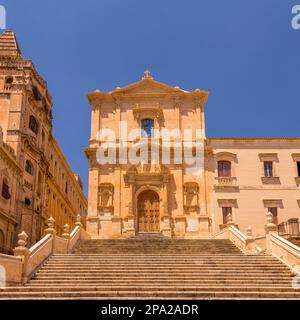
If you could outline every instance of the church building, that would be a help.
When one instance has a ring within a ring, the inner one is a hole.
[[[92,110],[90,146],[84,151],[89,161],[89,184],[87,230],[94,238],[126,238],[146,233],[157,234],[174,238],[208,238],[230,223],[235,224],[244,234],[250,225],[256,238],[264,234],[267,213],[272,212],[274,222],[283,228],[291,224],[297,226],[300,215],[300,138],[210,138],[205,136],[205,106],[209,93],[198,89],[190,91],[157,82],[147,70],[141,80],[122,88],[118,87],[106,94],[98,90],[87,95]],[[191,130],[190,149],[190,155],[198,161],[196,173],[191,172],[189,163],[176,161],[175,154],[184,151],[184,130]],[[156,160],[136,161],[124,161],[124,156],[135,153],[138,157],[144,149],[135,147],[147,138],[144,150],[150,154],[155,147],[157,155]],[[169,135],[160,134],[156,140],[153,134],[154,130],[180,133],[181,141]],[[166,145],[170,145],[170,162],[162,161],[162,154]],[[103,162],[100,154],[116,156],[116,161]],[[109,130],[116,134],[109,138]],[[131,133],[138,130],[140,137]]]

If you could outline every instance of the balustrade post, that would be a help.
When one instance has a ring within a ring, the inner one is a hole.
[[[266,241],[266,245],[267,253],[271,254],[272,252],[272,246],[271,237],[272,233],[274,233],[278,234],[277,227],[274,223],[273,220],[273,214],[270,212],[268,212],[267,215],[267,224],[265,225]]]
[[[67,224],[65,224],[63,228],[63,232],[64,232],[62,235],[62,237],[68,240],[69,238],[70,240],[70,226]]]
[[[52,253],[54,252],[55,244],[55,240],[56,232],[54,227],[55,223],[55,221],[53,217],[50,217],[47,222],[48,226],[49,227],[45,229],[44,233],[45,235],[50,234],[52,237]]]
[[[67,240],[66,251],[67,254],[69,250],[70,236],[70,226],[67,224],[65,224],[63,228],[63,232],[62,237]]]
[[[79,226],[81,229],[83,225],[82,226],[81,220],[81,216],[79,213],[76,217],[76,221],[75,226]]]
[[[13,250],[15,256],[18,256],[22,258],[22,283],[25,283],[27,280],[27,264],[29,257],[29,250],[26,246],[28,242],[28,235],[24,232],[26,231],[22,231],[19,235],[18,233],[18,243],[17,241],[18,246],[14,249]]]
[[[246,252],[250,253],[254,253],[255,252],[255,248],[254,246],[255,242],[255,238],[253,237],[252,228],[249,226],[246,231],[247,238],[246,239]]]

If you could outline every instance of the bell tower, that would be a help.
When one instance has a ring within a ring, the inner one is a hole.
[[[11,31],[4,31],[0,38],[0,125],[2,128],[4,141],[13,148],[19,165],[24,171],[22,182],[19,194],[17,214],[19,228],[25,231],[29,236],[29,241],[31,244],[41,237],[46,217],[46,187],[47,169],[50,155],[48,153],[47,144],[51,133],[52,123],[52,100],[48,91],[46,83],[40,76],[36,70],[32,61],[23,59],[15,34]]]

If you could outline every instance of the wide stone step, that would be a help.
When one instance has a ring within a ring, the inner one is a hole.
[[[194,247],[234,247],[234,245],[231,241],[226,242],[218,241],[218,242],[210,240],[205,241],[197,240],[192,240],[192,239],[184,241],[185,240],[160,240],[162,239],[156,240],[151,240],[131,241],[121,240],[109,241],[109,242],[102,240],[86,240],[88,242],[80,241],[77,248],[99,246],[103,247],[107,246],[124,247],[151,247],[155,248],[166,247],[183,247],[187,248]]]
[[[80,258],[93,257],[91,258],[104,257],[159,257],[183,257],[183,258],[187,257],[195,258],[193,257],[210,258],[214,259],[219,257],[225,259],[230,258],[234,258],[236,259],[252,257],[260,259],[268,258],[274,260],[275,258],[271,256],[265,255],[260,256],[254,255],[245,255],[241,253],[235,254],[226,254],[222,253],[215,255],[213,255],[205,253],[197,253],[191,254],[187,253],[175,254],[170,254],[169,252],[165,252],[159,255],[155,254],[156,253],[150,254],[138,253],[130,254],[132,253],[121,254],[123,253],[117,254],[110,254],[108,253],[104,254],[100,254],[93,252],[95,253],[83,254],[85,253],[79,254],[74,253],[70,254],[57,254],[53,255],[52,259],[57,258],[63,257],[70,258],[76,258],[76,257]]]
[[[180,280],[189,281],[187,280],[195,281],[199,280],[200,281],[213,281],[215,282],[224,280],[233,281],[245,280],[264,281],[291,281],[292,278],[290,274],[282,274],[270,275],[266,280],[265,274],[259,275],[252,275],[244,274],[240,275],[230,274],[225,276],[221,274],[208,277],[207,275],[194,275],[192,274],[188,275],[184,274],[172,275],[161,275],[145,274],[141,275],[119,274],[96,274],[88,275],[80,273],[76,275],[77,274],[69,274],[63,275],[60,273],[52,274],[39,274],[37,278],[34,278],[30,281],[45,280],[51,280],[58,281],[66,279],[68,280],[70,279],[78,281],[82,279],[96,280],[118,281],[122,280],[126,281],[137,280],[156,280],[161,281],[168,280],[173,281]]]
[[[215,280],[213,279],[209,280],[205,279],[201,280],[197,279],[180,279],[182,280],[169,279],[165,280],[161,279],[137,279],[133,278],[131,279],[76,279],[39,279],[33,280],[28,284],[25,285],[30,287],[35,286],[53,286],[74,285],[86,285],[90,286],[107,285],[128,285],[126,284],[135,285],[133,284],[142,285],[154,285],[158,286],[165,285],[177,285],[181,286],[188,285],[202,285],[206,284],[215,285],[260,285],[258,286],[271,285],[276,286],[285,285],[291,287],[291,280],[260,280],[252,279],[237,280],[233,279],[221,280]]]
[[[247,263],[243,264],[237,263],[225,263],[203,262],[199,262],[195,261],[182,263],[168,263],[163,261],[161,262],[157,262],[153,263],[153,266],[158,268],[163,267],[167,265],[171,267],[176,267],[176,266],[180,267],[185,266],[189,267],[194,266],[203,268],[210,267],[219,267],[217,266],[236,268],[254,267],[261,268],[279,268],[288,269],[287,267],[276,263]],[[114,267],[112,266],[120,267],[124,266],[125,267],[131,267],[136,266],[138,267],[149,266],[150,262],[145,261],[133,262],[106,262],[101,261],[97,262],[90,262],[85,263],[75,262],[74,263],[70,262],[59,263],[49,262],[44,265],[46,267],[58,267],[62,268],[66,267],[66,268],[71,266],[84,268],[85,267],[103,267],[107,266]]]
[[[85,262],[96,261],[128,261],[132,262],[139,261],[155,262],[155,261],[178,262],[192,261],[215,262],[236,262],[240,263],[247,262],[264,262],[281,263],[279,260],[273,259],[249,257],[248,258],[238,257],[214,257],[216,258],[201,256],[181,256],[183,257],[177,256],[164,256],[160,255],[152,256],[145,255],[141,256],[129,256],[125,255],[123,256],[117,255],[119,256],[113,255],[114,256],[107,255],[102,256],[86,257],[71,256],[73,257],[51,257],[49,261],[53,261],[57,262],[64,261],[70,261],[74,262],[79,261]]]
[[[224,260],[218,259],[214,260],[210,259],[203,259],[199,258],[189,259],[164,259],[134,258],[121,259],[115,258],[116,259],[105,258],[101,259],[97,258],[98,259],[49,259],[46,263],[56,263],[54,264],[63,263],[121,263],[140,263],[140,262],[153,264],[160,263],[170,263],[174,264],[179,263],[207,263],[234,264],[238,265],[249,264],[263,264],[278,265],[282,265],[282,263],[278,261],[274,260],[264,260],[260,259],[258,260],[247,259],[249,260],[229,259],[222,259]]]
[[[71,299],[94,300],[92,299],[103,300],[115,299],[124,300],[132,299],[139,300],[155,300],[160,299],[164,300],[181,299],[205,300],[218,299],[236,299],[234,300],[243,299],[260,299],[264,300],[269,299],[274,299],[283,300],[281,299],[299,300],[300,296],[298,293],[289,292],[279,293],[277,291],[271,292],[252,292],[242,291],[238,292],[234,291],[222,292],[202,292],[198,291],[174,292],[168,292],[146,291],[142,292],[138,291],[126,291],[120,292],[116,291],[104,292],[87,291],[69,292],[53,292],[41,291],[39,292],[30,292],[18,293],[16,292],[0,294],[0,299],[5,300],[9,299],[13,300],[25,300],[48,299],[48,300],[57,299],[63,300],[64,299],[70,300]]]
[[[251,291],[253,292],[245,291],[219,291],[215,292],[199,291],[168,291],[163,292],[161,291],[148,291],[143,291],[145,292],[137,291],[88,291],[66,292],[55,291],[27,292],[14,292],[0,293],[0,299],[45,299],[89,299],[87,300],[96,299],[104,300],[111,299],[142,299],[146,300],[159,299],[178,299],[179,296],[182,299],[293,299],[298,300],[300,297],[300,293],[288,292],[283,292],[271,291],[267,292]]]
[[[135,266],[142,267],[149,265],[149,261],[139,261],[135,262],[129,261],[114,262],[110,261],[86,262],[80,262],[76,261],[72,262],[58,262],[50,261],[45,264],[45,266],[50,267],[70,267],[70,266],[83,268],[86,267],[120,266],[129,267]],[[202,268],[207,267],[214,267],[218,266],[236,268],[242,268],[247,267],[254,266],[258,268],[276,268],[287,269],[287,268],[278,263],[260,263],[262,262],[254,263],[247,263],[246,265],[242,263],[223,263],[196,261],[187,261],[182,263],[178,262],[169,262],[168,265],[171,266],[197,266]],[[165,266],[167,262],[163,261],[159,261],[152,264],[156,267]]]
[[[155,257],[157,258],[141,257],[131,257],[123,258],[119,257],[109,258],[111,257],[106,258],[102,258],[96,257],[98,258],[92,258],[80,259],[76,258],[70,259],[66,259],[62,258],[58,259],[50,258],[47,262],[60,263],[90,263],[107,262],[118,263],[116,262],[124,263],[128,262],[129,263],[143,262],[156,263],[160,262],[171,263],[195,262],[208,263],[233,263],[238,264],[251,263],[256,264],[254,263],[277,264],[282,264],[279,260],[256,259],[230,259],[232,258],[224,259],[213,259],[201,258],[201,257],[177,259],[179,258],[170,259],[172,258],[163,258]]]
[[[138,254],[158,256],[165,254],[165,251],[154,252],[150,251],[146,251],[136,250],[137,251],[132,250],[128,250],[116,251],[110,250],[106,252],[107,251],[102,251],[92,250],[90,251],[81,253],[84,254],[94,254],[111,255],[111,254],[115,255],[119,255],[132,254],[130,255]],[[181,253],[178,251],[168,251],[170,255],[174,255],[179,254]],[[219,255],[223,252],[221,251],[219,252],[211,253],[210,256]],[[196,251],[194,252],[189,253],[192,254],[199,254],[198,250],[196,253]],[[228,255],[233,253],[226,253]],[[183,254],[187,254],[186,252],[182,253]]]
[[[240,266],[239,270],[235,267],[230,266],[214,265],[203,265],[201,266],[196,264],[194,265],[176,265],[172,266],[168,265],[157,265],[153,266],[145,264],[146,265],[134,265],[130,267],[130,271],[138,272],[142,270],[151,272],[154,271],[159,272],[164,270],[167,271],[185,271],[183,272],[192,271],[196,271],[200,269],[202,272],[206,272],[219,270],[221,271],[225,270],[229,272],[238,272],[257,271],[261,272],[270,271],[275,271],[279,272],[284,271],[288,271],[287,267],[281,266],[260,268],[257,266],[250,266],[248,265],[244,266]],[[112,265],[78,266],[70,265],[59,267],[61,266],[52,266],[44,265],[43,270],[47,271],[51,270],[70,271],[91,271],[91,270],[99,272],[108,270],[112,272],[119,270],[128,270],[128,266],[123,264],[119,265],[112,264]]]
[[[291,286],[285,286],[263,285],[265,286],[257,285],[249,285],[245,286],[239,285],[240,286],[232,285],[197,285],[182,285],[184,286],[176,285],[177,286],[171,285],[160,286],[154,285],[116,285],[112,286],[106,285],[88,286],[78,285],[74,284],[61,286],[56,285],[38,286],[11,287],[5,288],[5,292],[40,292],[44,290],[51,291],[69,292],[82,291],[110,291],[108,290],[117,291],[153,291],[158,291],[162,292],[169,291],[175,291],[179,292],[190,291],[207,291],[211,292],[222,291],[246,291],[250,292],[254,291],[259,292],[272,292],[276,290],[278,292],[294,292]],[[300,289],[298,292],[300,297]],[[2,290],[0,287],[0,293]]]
[[[210,272],[204,274],[200,272],[196,272],[184,273],[186,277],[193,276],[200,276],[202,275],[208,278],[219,276],[229,277],[234,275],[247,277],[252,275],[258,277],[258,276],[263,277],[277,277],[278,273],[276,272],[266,272],[244,273],[245,272],[238,273],[217,271],[215,272]],[[132,276],[138,274],[135,272],[125,271],[123,272],[111,272],[101,273],[103,276],[110,277],[118,276],[123,277],[127,275]],[[46,275],[48,274],[51,276],[57,275],[57,272],[53,272],[49,271],[48,273],[38,273],[36,276],[38,277],[42,275]],[[84,275],[89,276],[95,276],[100,273],[90,272],[84,272]],[[145,277],[150,274],[147,272],[140,272],[139,275],[141,277]],[[60,272],[61,276],[70,276],[70,272]],[[79,276],[83,274],[83,272],[74,272],[71,276]],[[174,276],[179,276],[183,274],[182,272],[174,272]],[[291,276],[291,274],[287,272],[288,273],[282,273],[283,276]],[[164,276],[168,276],[169,272],[165,272],[160,275]],[[158,277],[160,273],[152,273]]]
[[[258,256],[258,255],[229,254],[217,254],[215,255],[199,253],[193,254],[172,254],[164,253],[159,255],[155,254],[140,254],[142,253],[128,254],[98,254],[95,253],[91,254],[71,254],[67,255],[63,254],[59,255],[57,254],[52,256],[51,259],[92,259],[107,258],[105,259],[115,258],[124,259],[130,257],[134,259],[142,258],[157,259],[204,259],[219,260],[217,259],[226,260],[230,259],[235,260],[247,260],[251,259],[256,260],[265,260],[278,261],[277,259],[271,256],[265,255]]]
[[[129,251],[131,250],[136,251],[142,252],[146,251],[153,252],[162,252],[166,251],[171,252],[176,252],[181,251],[187,253],[191,252],[191,253],[196,251],[209,253],[211,254],[215,252],[224,252],[233,253],[238,252],[237,248],[220,247],[212,248],[203,247],[185,248],[178,247],[160,248],[156,248],[134,247],[115,247],[117,248],[111,247],[104,247],[100,246],[98,247],[94,246],[96,247],[89,247],[76,249],[74,252],[80,252],[96,250],[99,251],[105,251],[109,252],[114,251],[123,252],[124,250]]]
[[[81,241],[72,254],[54,254],[27,284],[21,287],[10,287],[0,290],[0,299],[6,298],[21,299],[117,299],[237,299],[300,299],[300,291],[292,288],[292,277],[290,269],[275,258],[269,255],[245,255],[234,245],[228,240],[174,240],[153,238],[153,239],[103,240],[93,240]]]

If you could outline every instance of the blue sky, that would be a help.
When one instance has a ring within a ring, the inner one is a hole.
[[[79,173],[87,191],[88,163],[82,150],[88,146],[90,127],[90,110],[85,93],[98,89],[105,91],[134,82],[140,79],[144,70],[149,68],[156,80],[188,90],[199,88],[210,92],[206,110],[206,128],[208,137],[299,137],[300,99],[299,81],[300,59],[300,31],[291,29],[292,5],[300,4],[300,0],[153,0],[90,0],[80,1],[0,0],[7,10],[7,27],[15,32],[24,57],[33,60],[39,72],[46,81],[53,98],[54,120],[54,133],[74,171]]]

